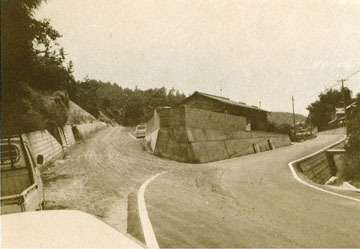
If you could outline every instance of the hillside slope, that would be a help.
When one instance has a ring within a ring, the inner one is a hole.
[[[277,124],[288,124],[292,125],[293,123],[293,114],[288,112],[273,112],[268,115],[268,120],[269,122],[273,122]],[[295,114],[295,117],[296,123],[305,121],[306,119],[307,118],[303,115],[299,114]]]
[[[77,104],[70,100],[69,102],[68,119],[67,123],[69,124],[73,124],[88,123],[96,120],[96,118],[92,115],[79,106]]]

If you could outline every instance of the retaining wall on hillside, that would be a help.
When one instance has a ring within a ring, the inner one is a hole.
[[[50,130],[58,135],[51,134],[48,130],[37,131],[29,133],[24,134],[25,139],[29,142],[35,160],[38,155],[43,155],[44,159],[44,164],[48,162],[62,157],[64,152],[76,142],[72,128],[72,125],[67,125],[62,128],[53,128]],[[75,125],[81,133],[86,135],[99,129],[106,126],[101,121],[96,123]]]
[[[25,134],[25,136],[28,140],[30,144],[33,153],[34,159],[39,155],[43,155],[44,159],[44,163],[46,163],[50,161],[61,157],[63,152],[63,146],[46,130],[41,130],[43,131],[38,131]]]
[[[71,125],[67,125],[63,128],[66,141],[67,146],[69,147],[75,144],[75,138],[73,132],[72,127]]]
[[[184,162],[202,163],[220,160],[265,151],[276,148],[290,145],[290,141],[287,135],[274,134],[262,132],[252,132],[246,131],[246,121],[244,117],[235,116],[202,110],[185,106],[177,108],[168,108],[160,109],[154,117],[147,125],[147,134],[145,139],[148,146],[156,155]]]
[[[345,141],[341,141],[337,143],[328,147],[317,153],[305,158],[296,164],[297,169],[301,172],[307,177],[314,182],[321,184],[325,184],[331,177],[336,175],[337,169],[334,160],[326,151],[333,148],[339,148]]]
[[[93,132],[106,127],[106,124],[103,122],[94,122],[92,123],[87,123],[75,125],[78,130],[82,136],[86,136],[92,133]]]

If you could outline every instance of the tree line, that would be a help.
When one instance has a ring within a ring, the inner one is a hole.
[[[66,55],[64,49],[60,47],[57,41],[62,35],[53,28],[48,19],[38,20],[34,17],[34,13],[43,0],[1,0],[1,112],[1,135],[11,135],[65,125],[68,119],[69,98],[96,117],[102,112],[118,123],[124,125],[134,125],[140,122],[145,122],[151,117],[153,109],[159,106],[173,106],[185,98],[184,94],[172,89],[168,91],[164,88],[144,90],[123,88],[116,84],[107,83],[87,78],[81,81],[75,81],[73,74],[73,62],[66,62]]]
[[[70,99],[94,116],[99,118],[100,111],[119,124],[126,126],[131,126],[148,121],[152,117],[154,109],[161,106],[167,106],[174,107],[184,99],[185,99],[185,95],[174,89],[167,90],[165,87],[145,90],[142,90],[136,87],[135,89],[123,88],[117,84],[108,82],[106,83],[95,80],[85,79],[79,82],[74,82],[70,85],[69,92]]]

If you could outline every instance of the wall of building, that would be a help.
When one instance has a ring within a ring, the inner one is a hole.
[[[182,106],[174,109],[167,108],[158,110],[158,129],[153,129],[153,125],[154,119],[151,120],[150,128],[145,139],[148,146],[156,155],[184,162],[203,163],[213,161],[221,160],[233,157],[266,151],[272,149],[289,145],[290,141],[287,135],[274,134],[262,132],[252,132],[246,131],[246,119],[243,117],[211,112],[186,106]]]

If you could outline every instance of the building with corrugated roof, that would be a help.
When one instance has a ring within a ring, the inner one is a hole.
[[[248,126],[251,125],[251,130],[261,130],[265,129],[267,122],[267,115],[269,112],[260,108],[256,106],[251,106],[246,104],[242,102],[236,102],[224,97],[203,93],[196,91],[190,96],[181,102],[179,105],[186,105],[200,109],[221,113],[223,113],[237,116],[241,116],[245,117],[247,122]]]

